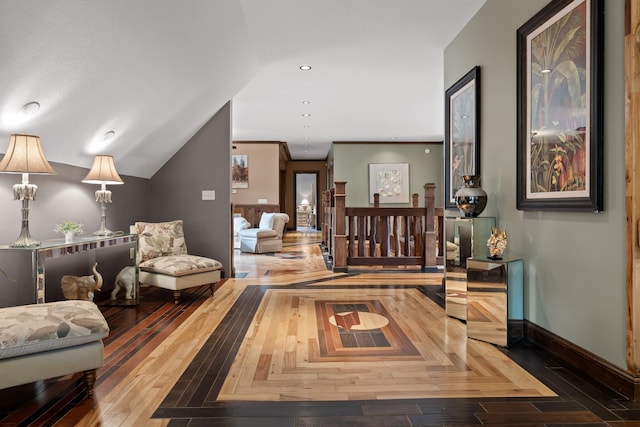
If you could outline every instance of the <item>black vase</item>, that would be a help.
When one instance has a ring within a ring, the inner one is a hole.
[[[457,191],[454,197],[455,202],[460,214],[464,217],[477,217],[485,209],[487,202],[487,194],[480,186],[480,176],[476,175],[463,175],[464,182],[464,186]]]

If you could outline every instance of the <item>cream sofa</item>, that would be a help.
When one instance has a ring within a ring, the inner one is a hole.
[[[260,253],[274,252],[278,252],[282,250],[282,242],[285,225],[289,220],[289,216],[284,213],[263,213],[258,228],[249,228],[240,231],[241,249],[242,252]]]
[[[75,373],[82,372],[87,388],[87,396],[92,397],[97,369],[104,365],[102,339],[109,335],[109,326],[97,306],[92,301],[70,300],[49,303],[0,308],[0,384],[0,388],[5,388]]]
[[[241,214],[237,213],[233,215],[233,231],[234,245],[234,249],[241,249],[240,231],[252,227],[248,220],[244,218]]]

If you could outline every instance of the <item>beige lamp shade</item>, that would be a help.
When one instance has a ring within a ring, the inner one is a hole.
[[[5,155],[0,163],[0,172],[11,173],[50,174],[55,174],[55,171],[46,159],[43,153],[39,137],[25,134],[13,134],[10,138],[9,146]]]
[[[123,182],[116,170],[113,158],[111,155],[96,155],[91,168],[88,174],[82,181],[83,183],[96,184],[111,184],[109,185],[123,184]]]

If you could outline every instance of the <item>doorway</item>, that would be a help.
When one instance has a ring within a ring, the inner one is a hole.
[[[295,224],[296,230],[304,231],[317,230],[317,203],[318,199],[317,190],[317,185],[319,173],[317,171],[313,172],[306,171],[304,172],[294,172],[295,176],[295,210],[296,217]]]

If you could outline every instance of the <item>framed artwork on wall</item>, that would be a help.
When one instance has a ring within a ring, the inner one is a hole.
[[[236,189],[239,188],[248,188],[249,185],[248,180],[249,173],[248,160],[248,155],[244,154],[233,154],[232,157],[232,188]]]
[[[517,210],[603,211],[603,104],[603,0],[559,0],[550,3],[517,30],[518,127],[517,132]]]
[[[410,199],[409,190],[409,163],[399,163],[397,164],[369,164],[369,203],[374,204],[374,193],[380,194],[380,203],[409,203]]]
[[[445,208],[456,208],[454,197],[457,190],[463,187],[463,175],[480,175],[480,67],[476,66],[445,91],[445,203]]]

